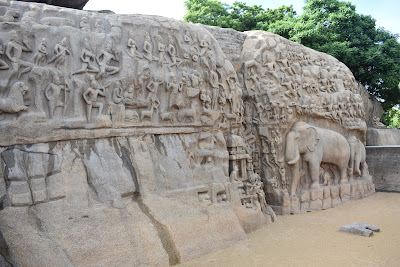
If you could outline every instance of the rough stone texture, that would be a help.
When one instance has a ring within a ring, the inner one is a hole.
[[[399,163],[400,153],[400,146],[366,146],[367,154],[367,161],[371,175],[372,175],[377,192],[378,191],[396,192],[400,192],[400,167]]]
[[[351,223],[340,228],[339,230],[340,232],[344,232],[362,236],[369,237],[374,233],[372,232],[378,232],[381,230],[377,227],[366,223]]]
[[[247,32],[247,37],[243,45],[242,55],[244,64],[238,71],[239,81],[243,80],[245,87],[243,94],[245,98],[244,123],[245,140],[254,140],[250,149],[253,159],[259,159],[260,164],[253,168],[265,174],[263,178],[267,188],[267,201],[278,213],[285,214],[297,209],[297,196],[305,203],[304,191],[310,191],[310,209],[315,210],[329,207],[328,200],[322,206],[323,194],[322,186],[329,188],[337,186],[345,186],[346,194],[342,193],[342,201],[347,202],[351,199],[349,182],[356,180],[368,185],[370,178],[365,160],[366,105],[372,115],[374,102],[369,100],[365,88],[355,81],[354,77],[346,66],[332,57],[315,51],[271,33],[260,31]],[[296,203],[291,205],[292,198]],[[288,199],[284,194],[290,194]]]
[[[366,142],[367,146],[396,146],[400,145],[400,130],[395,128],[381,128],[369,127],[366,134],[367,136],[367,140]]]
[[[324,209],[372,194],[376,190],[365,162],[365,102],[360,87],[346,66],[330,56],[306,48],[276,35],[259,31],[244,33],[192,24],[155,16],[104,14],[74,10],[40,4],[1,1],[0,37],[3,41],[0,51],[0,185],[0,244],[0,260],[16,266],[160,266],[179,263],[228,246],[246,238],[246,234],[276,219],[274,211],[285,214]]]
[[[212,26],[207,26],[203,25],[207,30],[211,32],[220,45],[222,50],[228,58],[232,63],[243,63],[242,56],[243,44],[248,34],[241,32],[239,32],[229,28],[223,28]]]
[[[188,260],[232,244],[247,237],[242,226],[248,220],[257,221],[260,226],[268,221],[256,207],[249,209],[253,216],[246,216],[246,210],[240,202],[234,201],[234,190],[227,190],[230,183],[226,171],[228,167],[227,159],[219,163],[217,159],[203,164],[186,156],[189,151],[186,145],[194,142],[199,136],[191,135],[156,136],[65,141],[53,143],[45,149],[42,144],[27,146],[16,146],[1,152],[4,173],[15,174],[27,169],[44,166],[46,181],[53,180],[53,186],[39,189],[45,196],[39,203],[25,202],[19,199],[32,198],[37,188],[31,184],[38,178],[32,178],[31,173],[25,175],[26,182],[23,188],[5,196],[0,224],[0,228],[9,250],[14,253],[6,257],[9,262],[17,263],[22,266],[29,266],[33,262],[43,266],[60,266],[69,264],[75,266],[97,266],[101,265],[136,266],[141,264],[164,265]],[[55,156],[55,160],[37,160],[32,167],[27,160],[20,162],[32,155]],[[56,187],[59,193],[57,198],[51,197],[47,193]],[[15,175],[5,175],[4,180],[9,183],[17,179]],[[209,194],[209,200],[200,197],[201,194]],[[217,198],[222,192],[227,198]],[[241,213],[242,217],[236,215],[235,208]],[[1,191],[5,190],[4,182],[1,187]],[[208,182],[211,175],[213,182]],[[7,190],[14,190],[10,185]],[[221,164],[226,166],[221,169]]]

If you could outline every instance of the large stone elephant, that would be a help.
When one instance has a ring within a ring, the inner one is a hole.
[[[366,164],[366,152],[364,144],[354,136],[350,134],[347,138],[350,148],[350,153],[349,170],[348,174],[351,180],[355,176],[363,176],[368,173],[368,168]]]
[[[295,196],[300,179],[300,171],[299,165],[302,159],[302,161],[308,164],[308,172],[312,181],[311,187],[312,189],[319,188],[319,171],[322,162],[333,164],[338,168],[340,179],[340,183],[347,183],[347,172],[350,156],[350,147],[345,137],[334,131],[313,126],[301,121],[295,123],[286,137],[286,143],[285,156],[287,164],[290,166],[292,174],[292,179],[290,189],[291,196]]]

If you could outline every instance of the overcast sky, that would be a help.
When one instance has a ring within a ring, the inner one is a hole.
[[[182,20],[186,12],[184,5],[184,0],[141,0],[137,1],[119,0],[89,0],[84,9],[89,10],[111,10],[119,14],[141,14],[158,15]],[[356,12],[371,16],[376,19],[376,25],[379,27],[383,27],[393,33],[400,33],[400,0],[350,0],[356,7]],[[293,5],[297,13],[302,13],[302,8],[304,5],[304,0],[240,0],[248,5],[261,5],[265,8],[276,8],[282,5]],[[230,4],[234,2],[233,0],[227,0],[222,2]]]

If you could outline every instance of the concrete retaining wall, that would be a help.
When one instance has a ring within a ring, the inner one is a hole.
[[[400,146],[366,146],[367,156],[367,162],[371,176],[372,176],[375,184],[376,190],[377,191],[400,192]]]

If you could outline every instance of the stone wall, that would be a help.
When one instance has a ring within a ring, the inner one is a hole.
[[[375,191],[365,160],[365,103],[358,84],[346,66],[334,58],[299,45],[276,35],[260,31],[241,33],[231,30],[192,24],[155,16],[103,14],[21,2],[0,1],[0,154],[1,158],[0,179],[0,262],[7,262],[13,266],[106,266],[172,265],[233,244],[245,238],[247,233],[273,221],[277,212],[285,214],[330,208],[369,195]]]
[[[392,192],[400,192],[400,168],[399,164],[400,152],[400,146],[366,146],[367,154],[367,161],[369,169],[374,181],[375,185],[377,191]]]

